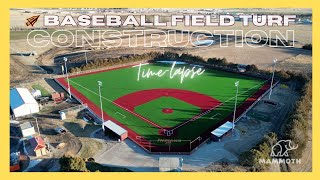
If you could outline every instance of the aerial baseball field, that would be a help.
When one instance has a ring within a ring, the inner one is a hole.
[[[79,99],[83,103],[87,103],[89,108],[96,114],[101,117],[101,108],[98,81],[101,81],[101,100],[104,116],[104,120],[112,120],[129,132],[129,138],[151,152],[173,151],[180,152],[187,152],[195,148],[208,137],[210,132],[226,121],[233,122],[233,117],[236,93],[236,89],[235,82],[239,82],[238,88],[236,117],[240,116],[253,103],[268,89],[268,85],[267,80],[223,71],[210,69],[195,65],[170,63],[154,63],[148,64],[129,66],[91,73],[69,76],[69,80],[72,95]],[[60,78],[56,80],[67,88],[67,78]]]

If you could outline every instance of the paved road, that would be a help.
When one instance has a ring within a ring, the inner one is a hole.
[[[183,158],[183,170],[198,170],[207,166],[211,163],[218,161],[222,159],[230,161],[230,162],[237,161],[237,157],[233,154],[224,148],[225,143],[229,143],[235,141],[239,139],[239,132],[235,131],[235,135],[232,137],[228,137],[224,138],[222,142],[212,142],[205,144],[193,153],[190,155],[159,155],[149,154],[137,145],[132,141],[128,139],[121,143],[118,143],[108,150],[94,157],[96,161],[101,164],[112,166],[118,166],[125,167],[131,170],[139,172],[149,172],[158,171],[159,163],[159,157],[178,157]]]

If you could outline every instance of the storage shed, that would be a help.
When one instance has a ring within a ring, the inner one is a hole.
[[[41,91],[36,89],[33,89],[31,92],[31,93],[34,98],[38,98],[42,96]]]
[[[30,122],[26,122],[22,124],[20,124],[20,128],[23,136],[24,137],[32,136],[36,134],[35,131],[34,127]]]

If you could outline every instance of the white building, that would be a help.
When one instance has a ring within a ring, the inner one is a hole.
[[[32,136],[36,134],[35,131],[34,127],[30,122],[26,122],[22,124],[20,124],[20,128],[23,136],[24,137]]]
[[[34,98],[38,98],[42,96],[42,95],[40,90],[35,89],[31,91],[31,93]]]
[[[30,114],[39,112],[39,106],[37,102],[28,90],[24,88],[15,88],[10,90],[10,107],[15,117],[18,117],[28,115]]]

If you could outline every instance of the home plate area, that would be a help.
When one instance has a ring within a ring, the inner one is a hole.
[[[152,89],[148,90],[144,90],[129,94],[121,97],[114,102],[133,111],[143,118],[140,119],[150,122],[153,125],[160,129],[159,134],[172,137],[172,136],[176,135],[174,129],[176,129],[189,121],[196,120],[203,113],[209,110],[213,107],[218,107],[221,102],[209,96],[199,93],[191,91],[178,89]]]

